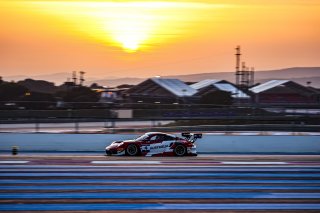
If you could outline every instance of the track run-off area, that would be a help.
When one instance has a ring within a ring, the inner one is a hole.
[[[107,157],[102,155],[56,154],[25,154],[14,156],[2,154],[0,158],[0,212],[129,212],[181,212],[189,210],[195,212],[320,212],[320,156],[314,155],[202,155],[194,157]]]

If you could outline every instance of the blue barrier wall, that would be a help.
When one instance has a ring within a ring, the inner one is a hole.
[[[244,135],[212,134],[208,133],[203,135],[203,138],[197,141],[197,150],[201,153],[256,153],[301,153],[320,154],[320,135]],[[130,139],[137,137],[139,135],[133,134],[61,134],[39,133],[0,133],[0,151],[10,151],[13,146],[19,146],[20,151],[72,151],[90,152],[94,151],[99,152],[99,151],[103,152],[105,147],[111,143],[112,141]]]

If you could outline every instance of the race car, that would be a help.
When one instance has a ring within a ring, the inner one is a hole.
[[[181,136],[183,137],[178,137],[172,134],[168,134],[160,132],[148,132],[135,139],[131,140],[115,141],[105,148],[106,155],[114,155],[121,156],[119,155],[136,156],[197,156],[195,141],[200,138],[202,138],[202,133],[182,133]]]

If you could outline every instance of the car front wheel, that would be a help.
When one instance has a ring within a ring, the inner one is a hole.
[[[182,145],[178,144],[180,145],[177,145],[174,149],[174,154],[177,156],[184,156],[186,153],[186,147]]]
[[[137,146],[134,144],[130,144],[126,149],[126,154],[130,156],[133,156],[138,155],[139,151]]]

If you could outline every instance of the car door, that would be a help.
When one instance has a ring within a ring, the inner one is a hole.
[[[140,141],[141,142],[140,149],[143,155],[149,153],[150,151],[150,144],[151,146],[150,140],[153,136],[154,135],[149,135],[148,137]]]
[[[170,147],[176,142],[176,138],[169,135],[164,135],[163,138],[162,144],[164,148],[163,152],[170,152]]]
[[[149,141],[150,143],[150,153],[155,154],[163,153],[164,149],[164,147],[162,143],[164,138],[163,137],[161,134],[157,134],[152,136],[151,136]]]

